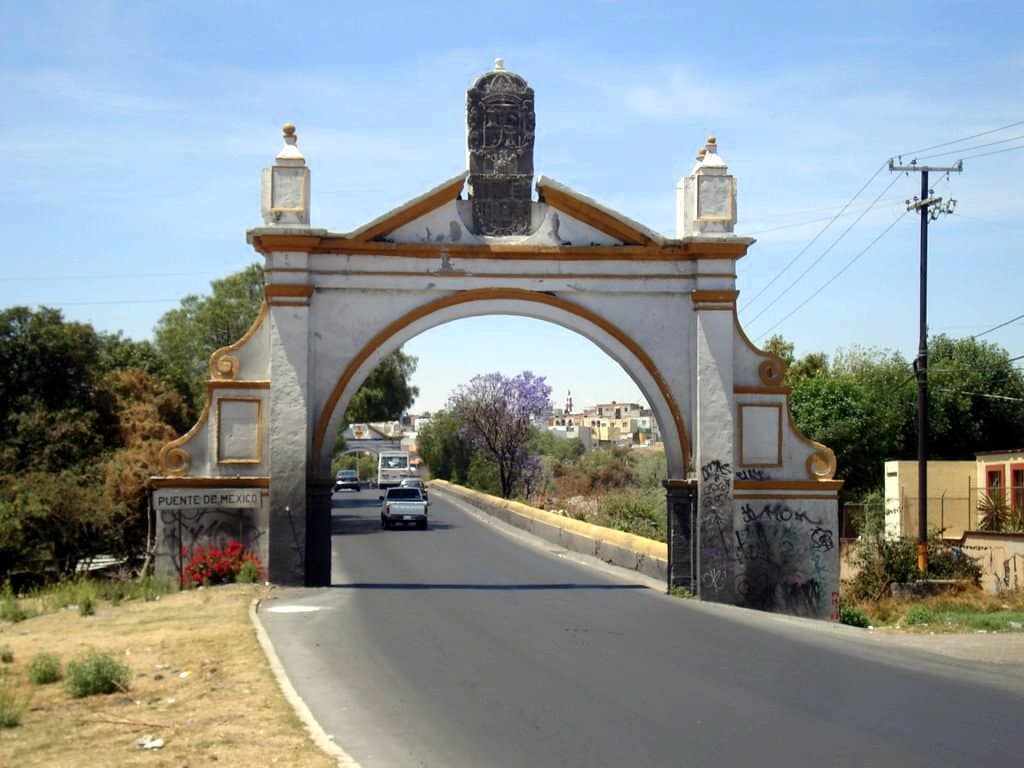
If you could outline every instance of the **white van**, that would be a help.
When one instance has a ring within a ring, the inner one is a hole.
[[[405,477],[413,476],[415,472],[411,471],[409,453],[405,451],[382,451],[378,458],[378,488],[385,488],[398,486]]]

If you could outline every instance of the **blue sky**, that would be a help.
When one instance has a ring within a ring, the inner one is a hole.
[[[935,183],[936,194],[958,199],[957,213],[930,226],[929,320],[932,331],[971,336],[1022,313],[1021,243],[1024,238],[1024,150],[971,157],[1024,144],[1024,5],[1018,2],[696,3],[668,2],[419,3],[59,2],[0,0],[0,71],[5,106],[0,112],[8,222],[0,305],[58,306],[68,318],[147,339],[159,317],[189,293],[208,293],[210,282],[256,260],[244,239],[245,229],[259,225],[259,172],[278,152],[281,123],[294,121],[311,170],[314,226],[345,232],[448,178],[465,167],[464,104],[466,87],[499,56],[535,88],[537,109],[536,169],[668,235],[674,235],[674,190],[706,136],[713,132],[739,186],[739,232],[759,238],[738,269],[741,322],[755,340],[777,331],[795,343],[799,354],[863,344],[914,353],[917,343],[918,225],[902,202],[918,192],[918,178],[876,173],[889,157],[1018,123],[1013,127],[939,149],[926,162],[943,165],[965,156],[965,173]],[[509,318],[479,318],[436,328],[406,345],[419,359],[420,409],[437,409],[452,388],[478,372],[531,370],[548,377],[559,405],[570,388],[577,404],[641,397],[621,369],[588,341],[551,325]],[[982,337],[1024,355],[1024,320]],[[821,228],[871,179],[850,209],[808,247]]]

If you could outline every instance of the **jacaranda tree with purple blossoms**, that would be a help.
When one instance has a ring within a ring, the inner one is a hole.
[[[497,466],[503,498],[509,498],[531,466],[530,439],[534,431],[533,420],[546,416],[550,409],[551,388],[543,377],[525,371],[510,378],[496,372],[478,375],[457,389],[449,398],[448,409],[460,419],[464,437],[476,449],[493,459]]]

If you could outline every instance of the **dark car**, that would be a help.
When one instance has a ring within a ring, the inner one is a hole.
[[[333,489],[334,492],[348,489],[357,491],[361,490],[361,486],[357,470],[340,470],[337,474]]]

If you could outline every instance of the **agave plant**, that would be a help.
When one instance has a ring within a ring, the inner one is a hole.
[[[1019,533],[1024,532],[1024,505],[1018,504],[1011,509],[1007,523],[1003,530],[1009,532],[1014,532]]]
[[[992,494],[982,493],[978,501],[979,523],[979,531],[998,532],[1007,531],[1012,522],[1020,522],[1019,510],[1011,510],[1002,492],[998,491]]]

